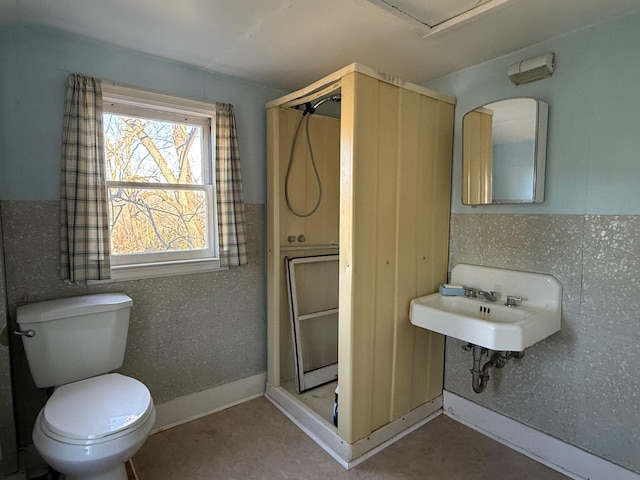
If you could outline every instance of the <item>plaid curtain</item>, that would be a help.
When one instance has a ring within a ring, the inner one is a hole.
[[[244,206],[241,170],[235,118],[232,105],[228,104],[216,103],[216,185],[218,225],[220,260],[221,266],[238,266],[247,264],[245,213]]]
[[[71,74],[67,79],[63,123],[60,207],[61,223],[61,256],[60,260],[61,278],[72,282],[110,278],[110,240],[107,209],[106,187],[104,175],[103,114],[101,86],[99,80],[75,74]]]

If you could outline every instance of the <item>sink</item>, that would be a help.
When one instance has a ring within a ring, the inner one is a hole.
[[[522,351],[556,332],[560,330],[562,286],[553,276],[541,274],[473,265],[459,264],[452,270],[451,283],[460,284],[472,288],[499,292],[498,301],[494,302],[460,296],[444,296],[439,293],[424,296],[412,300],[410,308],[410,322],[417,326],[495,351]],[[517,306],[508,307],[504,305],[507,294],[522,297],[522,302]]]
[[[438,293],[413,299],[411,303],[410,316],[412,324],[495,351],[521,351],[555,332],[559,330],[559,317],[557,321],[547,310],[531,308],[526,306],[508,307],[497,302],[493,303],[462,297],[447,297]],[[484,314],[480,312],[480,308],[488,308],[490,313]]]

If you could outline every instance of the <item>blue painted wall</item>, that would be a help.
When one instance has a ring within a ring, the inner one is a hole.
[[[59,194],[60,140],[65,81],[69,73],[79,73],[162,92],[203,100],[232,103],[235,109],[240,145],[246,203],[265,203],[266,197],[266,102],[287,93],[282,91],[201,70],[187,65],[53,30],[27,25],[0,26],[0,160],[0,199],[19,200],[56,200]]]
[[[586,28],[426,83],[428,87],[457,97],[455,133],[452,202],[452,213],[536,213],[559,214],[640,214],[640,62],[637,57],[640,46],[640,11],[615,20]],[[535,97],[549,103],[549,127],[545,202],[541,205],[513,206],[484,206],[474,210],[461,204],[461,120],[464,113],[478,106],[500,99],[517,96]],[[507,68],[511,63],[547,52],[556,52],[557,68],[553,77],[522,86],[514,86],[507,77]]]
[[[563,284],[561,331],[530,348],[523,359],[493,373],[487,390],[479,395],[472,392],[470,375],[471,357],[461,349],[461,343],[448,337],[445,361],[445,389],[542,432],[640,474],[640,422],[638,402],[640,360],[637,353],[640,304],[637,293],[640,272],[640,104],[640,12],[577,31],[427,83],[428,87],[457,96],[450,248],[450,268],[461,262],[551,274]],[[549,103],[549,117],[545,203],[534,205],[497,205],[470,207],[461,205],[461,119],[466,111],[495,100],[517,96],[535,97]],[[558,56],[555,76],[516,88],[507,78],[507,68],[511,63],[553,51]]]

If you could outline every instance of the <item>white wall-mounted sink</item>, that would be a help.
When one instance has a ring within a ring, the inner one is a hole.
[[[459,296],[444,296],[439,293],[424,296],[411,300],[410,319],[412,324],[495,351],[522,351],[556,332],[560,330],[562,287],[554,277],[548,275],[464,264],[458,264],[452,271],[450,282],[479,290],[498,292],[498,300],[494,302]],[[517,306],[509,307],[504,305],[507,295],[522,297],[522,301]]]

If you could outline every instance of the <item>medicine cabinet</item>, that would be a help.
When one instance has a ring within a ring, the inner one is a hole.
[[[531,98],[514,98],[494,102],[474,109],[466,113],[463,118],[463,156],[462,203],[468,205],[531,203],[540,203],[544,201],[544,181],[545,173],[548,105],[544,102]]]

